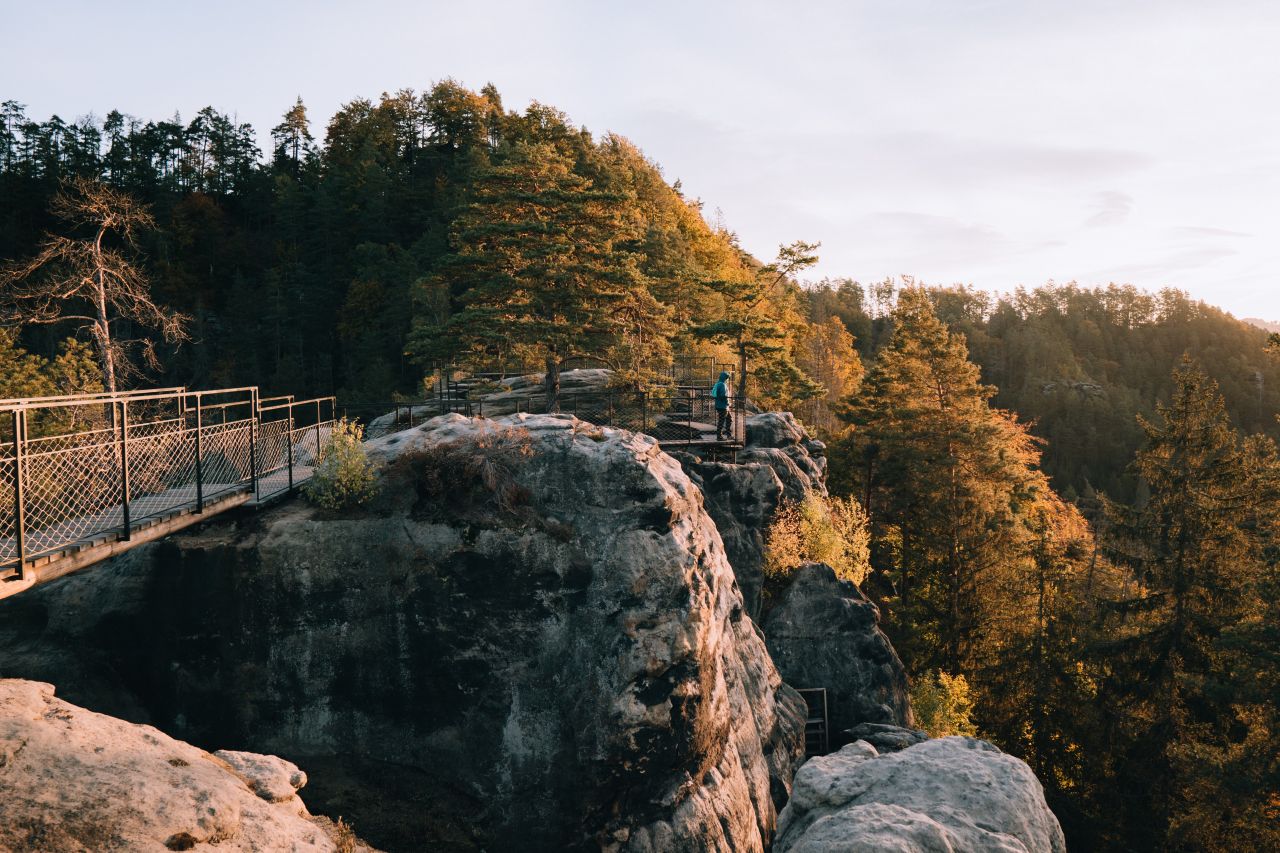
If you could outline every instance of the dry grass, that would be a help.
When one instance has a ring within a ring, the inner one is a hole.
[[[419,452],[401,456],[392,466],[390,477],[410,479],[417,490],[420,499],[452,513],[484,513],[510,516],[523,514],[530,496],[529,490],[518,483],[517,475],[521,467],[533,455],[532,440],[527,430],[516,428],[503,428],[483,431],[476,436],[442,443]]]

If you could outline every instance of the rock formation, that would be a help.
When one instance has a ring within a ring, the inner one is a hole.
[[[94,713],[56,698],[53,685],[5,678],[0,686],[0,850],[68,853],[72,851],[217,849],[221,851],[368,851],[345,827],[310,815],[296,792],[307,780],[297,767],[276,757],[243,753],[209,753],[165,735],[158,730]]]
[[[826,495],[825,476],[826,472],[825,443],[810,437],[791,412],[765,412],[747,417],[745,423],[745,447],[737,456],[740,463],[762,462],[771,466],[783,484],[785,500],[800,501],[810,492]]]
[[[764,534],[782,501],[801,501],[811,494],[825,495],[825,447],[822,442],[812,439],[789,412],[768,412],[747,417],[745,425],[746,445],[733,462],[707,460],[690,453],[680,452],[672,453],[704,494],[706,509],[719,530],[727,555],[736,575],[749,615],[759,618],[763,580]]]
[[[382,493],[373,509],[339,515],[292,502],[239,520],[218,521],[0,603],[0,674],[58,680],[62,694],[163,728],[202,745],[242,747],[287,756],[312,770],[312,805],[348,816],[369,840],[391,849],[763,850],[772,836],[777,808],[785,801],[802,741],[803,701],[780,681],[757,628],[746,615],[720,539],[696,489],[677,463],[645,436],[589,426],[567,417],[517,415],[494,423],[452,415],[370,443],[371,454],[385,466]]]
[[[922,742],[898,752],[881,754],[867,741],[858,741],[829,756],[812,758],[797,772],[792,799],[781,816],[774,853],[876,853],[887,850],[915,853],[942,851],[1005,851],[1009,853],[1065,853],[1065,841],[1057,820],[1045,804],[1042,787],[1026,764],[1001,752],[987,742],[971,738],[950,737]]]
[[[790,583],[762,623],[770,655],[787,683],[798,688],[827,687],[829,719],[834,745],[844,742],[839,733],[865,722],[909,727],[912,722],[906,674],[902,664],[885,634],[879,629],[879,610],[852,583],[839,579],[828,565],[812,563],[795,570]]]

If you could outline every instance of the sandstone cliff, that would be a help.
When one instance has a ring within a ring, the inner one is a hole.
[[[833,747],[850,739],[843,733],[863,723],[908,726],[913,724],[905,670],[890,642],[879,627],[879,610],[851,582],[839,580],[829,566],[811,563],[796,570],[790,583],[762,623],[770,654],[786,682],[796,688],[821,687],[827,688]]]
[[[804,704],[779,679],[758,629],[747,616],[718,533],[689,477],[649,438],[550,416],[515,416],[495,422],[449,416],[371,443],[371,454],[385,466],[383,495],[372,510],[340,516],[295,503],[188,533],[2,603],[0,674],[57,680],[63,694],[207,745],[241,747],[280,754],[312,768],[316,808],[343,812],[374,842],[395,849],[471,849],[764,850],[799,758]]]

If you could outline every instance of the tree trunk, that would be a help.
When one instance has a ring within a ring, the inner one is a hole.
[[[104,392],[115,393],[117,389],[114,362],[114,354],[111,347],[109,320],[107,312],[106,296],[105,265],[102,258],[102,242],[106,229],[105,224],[98,229],[93,248],[96,270],[96,323],[93,330],[93,335],[98,349],[102,370]]]
[[[557,354],[553,353],[547,355],[545,363],[546,368],[545,377],[546,409],[547,413],[559,413],[560,369],[560,361]]]
[[[745,343],[740,340],[738,343],[738,371],[737,394],[738,405],[745,406],[747,396],[747,356]]]

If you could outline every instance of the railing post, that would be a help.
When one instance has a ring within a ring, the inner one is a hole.
[[[313,468],[318,467],[320,459],[321,439],[320,420],[321,422],[321,406],[320,399],[316,398],[316,415],[315,432],[317,445],[315,454],[313,460]]]
[[[251,390],[249,429],[250,475],[250,481],[255,500],[258,499],[257,455],[256,447],[257,437],[257,420],[259,415],[258,396],[257,388]]]
[[[130,505],[131,493],[129,471],[128,442],[128,424],[127,401],[120,400],[120,450],[121,472],[122,506],[122,522],[121,541],[127,541],[131,539],[131,516]]]
[[[294,426],[293,401],[290,399],[287,410],[288,416],[287,440],[286,447],[288,458],[288,489],[291,494],[294,489],[293,448],[294,448]]]
[[[198,394],[196,400],[195,454],[196,492],[196,513],[202,513],[204,508],[203,485],[202,452],[202,433],[203,429],[202,416],[202,400]]]
[[[14,437],[14,462],[15,468],[14,491],[15,508],[17,567],[18,579],[25,579],[25,516],[23,478],[23,454],[25,439],[24,433],[26,424],[25,411],[19,409],[12,413]]]
[[[647,434],[648,430],[647,413],[648,415],[648,396],[647,392],[641,392],[642,414],[642,427],[641,432]]]

